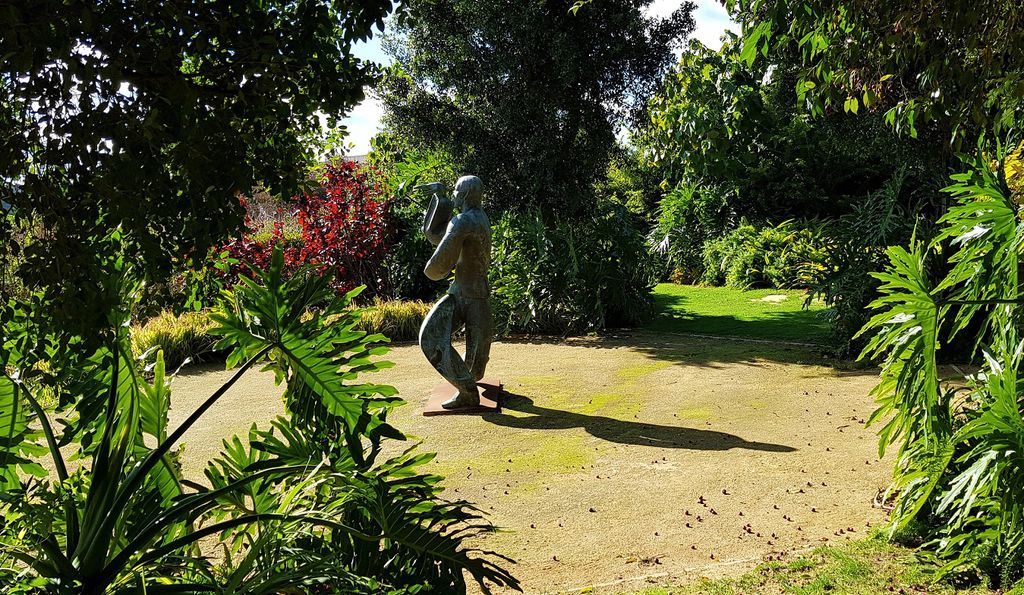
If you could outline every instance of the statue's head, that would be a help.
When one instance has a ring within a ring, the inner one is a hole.
[[[461,209],[468,208],[477,207],[481,206],[483,193],[483,184],[479,177],[471,175],[460,177],[455,186],[454,197],[455,206]]]

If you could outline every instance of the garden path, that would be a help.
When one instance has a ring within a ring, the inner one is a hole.
[[[695,576],[737,573],[767,558],[831,541],[863,536],[885,516],[871,501],[890,478],[890,464],[878,462],[875,435],[863,425],[872,407],[868,392],[876,380],[876,371],[841,371],[799,347],[686,337],[643,331],[620,336],[552,342],[503,342],[495,344],[488,375],[504,380],[508,398],[503,414],[422,418],[421,407],[438,378],[414,345],[397,346],[387,357],[397,365],[372,380],[395,385],[409,403],[398,410],[393,423],[439,455],[425,470],[445,475],[448,496],[476,502],[504,532],[486,536],[477,545],[517,559],[514,571],[528,593],[568,591],[594,585],[597,592],[629,591],[650,582],[679,584]],[[203,463],[218,452],[222,438],[246,430],[253,422],[264,425],[283,409],[270,375],[253,372],[244,377],[186,438],[185,473],[200,477]],[[184,371],[174,382],[172,427],[227,377],[227,373],[209,365]]]

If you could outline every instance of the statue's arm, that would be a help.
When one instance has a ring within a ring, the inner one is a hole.
[[[425,275],[432,280],[436,281],[444,279],[453,271],[458,261],[461,252],[464,236],[456,219],[449,223],[444,235],[440,239],[434,252],[424,268]]]

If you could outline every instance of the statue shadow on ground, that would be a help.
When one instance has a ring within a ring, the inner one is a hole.
[[[717,431],[621,420],[598,415],[590,415],[537,406],[529,397],[507,392],[502,395],[502,409],[528,414],[526,417],[509,415],[502,413],[489,413],[482,416],[484,420],[497,425],[519,429],[550,430],[582,428],[593,436],[610,442],[633,445],[711,451],[738,449],[781,453],[794,452],[795,448],[783,445],[749,441],[731,434]]]

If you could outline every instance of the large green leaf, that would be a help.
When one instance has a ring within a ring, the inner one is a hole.
[[[887,271],[879,275],[882,296],[871,305],[879,310],[862,332],[874,333],[862,356],[883,360],[881,379],[874,392],[880,404],[871,421],[886,419],[879,445],[898,444],[900,448],[891,493],[897,500],[892,516],[894,530],[920,519],[930,540],[927,545],[941,563],[940,575],[964,567],[1011,565],[1024,547],[1024,427],[1019,372],[1024,361],[1024,343],[1018,338],[1022,321],[1019,276],[1024,229],[1019,220],[1019,207],[1011,198],[1000,173],[1001,163],[980,149],[967,173],[957,175],[947,191],[960,201],[942,219],[943,229],[930,245],[931,252],[948,255],[949,273],[932,289],[923,248],[918,242],[911,251],[890,247]],[[949,339],[969,329],[975,337],[986,366],[978,373],[967,377],[964,382],[944,386],[935,356],[943,333]]]
[[[871,391],[880,406],[871,416],[872,421],[888,418],[880,433],[880,454],[884,454],[886,446],[896,443],[901,444],[901,450],[918,438],[935,448],[949,436],[951,423],[948,399],[945,392],[940,389],[937,362],[939,320],[945,310],[937,301],[928,278],[923,244],[917,242],[911,252],[897,246],[888,249],[889,265],[886,272],[873,274],[883,283],[879,289],[880,296],[869,307],[879,311],[858,334],[873,334],[861,354],[861,359],[874,359],[883,361],[879,384]]]
[[[128,354],[126,332],[114,333],[109,346],[80,361],[75,373],[61,385],[71,405],[63,439],[78,442],[89,473],[76,472],[60,483],[34,483],[44,496],[23,500],[34,514],[7,518],[40,518],[43,523],[24,527],[33,539],[15,543],[0,531],[0,541],[44,581],[51,577],[62,585],[76,584],[93,593],[180,592],[276,593],[322,584],[374,592],[398,587],[464,590],[463,568],[479,579],[516,587],[514,580],[490,555],[461,547],[462,538],[488,528],[466,503],[446,503],[438,499],[437,477],[415,472],[431,455],[405,455],[378,465],[382,440],[406,438],[385,420],[388,412],[401,403],[394,388],[360,381],[359,376],[390,366],[376,359],[386,351],[382,338],[354,330],[359,314],[349,305],[354,293],[339,297],[316,274],[284,279],[279,253],[274,266],[226,296],[216,316],[225,342],[244,363],[173,431],[169,431],[170,384],[159,352],[150,378]],[[207,469],[208,486],[182,480],[172,448],[231,387],[258,363],[264,363],[284,385],[289,417],[276,420],[269,431],[252,430],[245,441],[237,437],[224,442],[224,452]],[[38,421],[48,442],[57,447],[44,412],[13,376],[0,376],[0,468],[17,480],[17,466],[43,451],[33,424]],[[227,567],[218,573],[197,546],[201,540],[218,536],[227,547]],[[39,502],[62,502],[64,507],[39,507]],[[369,485],[384,490],[370,499]],[[121,310],[111,320],[127,321]]]
[[[435,585],[461,585],[463,568],[470,573],[484,592],[489,593],[489,582],[504,588],[520,589],[518,580],[495,562],[509,559],[491,552],[465,546],[464,540],[495,529],[483,520],[474,507],[464,501],[446,502],[431,496],[436,478],[411,472],[423,459],[403,457],[386,463],[376,475],[355,480],[354,505],[381,534],[381,555],[362,562],[381,565],[378,571],[409,580],[413,578]]]
[[[383,369],[390,364],[375,361],[374,357],[387,352],[380,344],[385,338],[355,330],[359,312],[351,310],[350,304],[361,288],[339,297],[334,292],[328,276],[316,273],[310,269],[299,269],[287,280],[283,273],[283,253],[276,248],[268,270],[253,269],[254,279],[247,279],[233,291],[229,307],[218,308],[211,317],[218,325],[214,332],[223,335],[222,346],[235,345],[237,350],[229,357],[229,365],[249,356],[260,348],[270,346],[274,349],[267,369],[274,372],[279,381],[287,381],[289,409],[305,418],[318,411],[338,419],[353,432],[366,410],[393,408],[399,403],[388,398],[397,394],[392,387],[367,383],[350,384],[359,374]],[[333,420],[321,419],[326,426],[333,426]]]
[[[959,302],[959,308],[952,322],[951,335],[955,335],[967,328],[979,313],[986,313],[985,326],[977,335],[978,343],[993,329],[998,320],[995,316],[997,301],[1016,300],[1020,294],[1018,261],[1024,244],[1024,224],[1018,220],[1018,209],[1003,179],[991,170],[987,154],[981,153],[973,163],[970,171],[952,176],[955,183],[944,190],[959,199],[959,205],[949,209],[940,221],[945,227],[932,243],[937,249],[947,242],[956,250],[948,260],[954,266],[936,289],[949,292],[947,300]]]
[[[42,435],[40,431],[32,428],[30,423],[34,415],[22,393],[26,389],[6,374],[0,376],[0,487],[4,492],[20,490],[19,470],[30,475],[46,477],[47,473],[33,458],[46,452],[46,448],[37,442]]]

